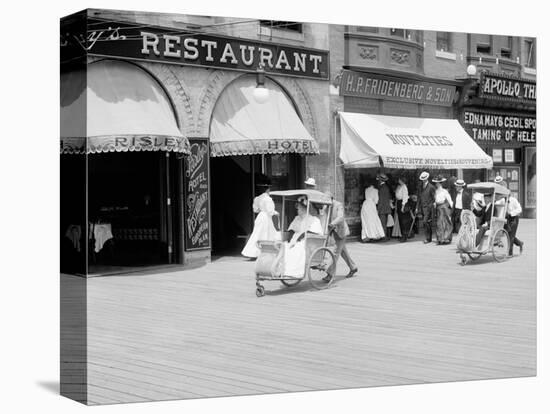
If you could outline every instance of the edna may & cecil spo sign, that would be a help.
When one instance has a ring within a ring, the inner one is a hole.
[[[536,117],[520,114],[494,112],[483,110],[464,110],[461,115],[461,123],[470,136],[481,146],[492,146],[496,145],[519,146],[536,145]]]
[[[100,20],[88,19],[88,31],[85,37],[67,33],[62,38],[62,62],[64,52],[63,47],[67,48],[75,47],[75,42],[90,55],[152,61],[165,63],[237,70],[249,72],[255,71],[261,63],[267,73],[327,80],[329,76],[329,55],[328,51],[290,46],[238,38],[207,34],[183,29],[152,27],[126,23],[114,26],[112,22],[104,22]]]

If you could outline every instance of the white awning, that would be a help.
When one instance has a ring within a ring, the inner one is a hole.
[[[223,92],[216,103],[210,127],[211,156],[222,156],[256,154],[296,153],[309,154],[319,154],[318,144],[311,136],[303,124],[291,102],[279,86],[266,78],[265,86],[269,91],[269,100],[262,104],[256,102],[253,95],[256,84],[255,77],[242,77],[231,83]]]
[[[357,113],[340,112],[341,128],[341,141],[340,158],[346,168],[380,167],[380,157],[385,168],[421,169],[467,169],[492,168],[492,158],[479,147],[455,119],[446,119],[418,118],[361,114]]]
[[[110,60],[104,60],[89,64],[86,71],[75,71],[61,75],[61,152],[66,153],[90,153],[132,151],[165,151],[188,152],[188,142],[178,128],[173,110],[167,96],[157,81],[143,70],[132,64],[126,62]]]

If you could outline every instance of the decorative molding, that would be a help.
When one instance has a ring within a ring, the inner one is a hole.
[[[423,52],[424,48],[423,43],[418,43],[414,40],[407,40],[395,37],[396,36],[385,36],[369,34],[361,32],[362,33],[352,32],[345,32],[344,35],[345,39],[354,39],[359,41],[363,41],[378,42],[382,44],[397,45],[404,47],[415,48]]]
[[[215,70],[210,75],[206,81],[206,88],[204,88],[199,99],[199,107],[196,132],[198,137],[209,137],[210,124],[213,111],[218,98],[227,85],[239,76],[248,76],[232,72],[230,74],[221,70]]]
[[[416,53],[416,64],[417,70],[423,68],[423,55],[420,53]]]
[[[182,79],[177,76],[169,65],[160,65],[153,63],[139,62],[139,65],[157,78],[161,85],[163,85],[174,105],[180,128],[186,137],[194,135],[196,129],[194,115],[189,90]]]
[[[377,60],[378,58],[378,46],[375,46],[359,44],[357,46],[359,50],[358,53],[359,57],[365,60]]]
[[[410,51],[406,50],[394,49],[390,49],[390,56],[391,60],[397,64],[402,65],[410,66]]]
[[[298,113],[304,125],[310,134],[316,141],[319,145],[318,127],[313,114],[313,105],[309,96],[296,79],[286,77],[282,77],[275,80],[283,89],[296,105]]]

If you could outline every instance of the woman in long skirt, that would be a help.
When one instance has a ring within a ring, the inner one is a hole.
[[[274,241],[280,239],[280,235],[275,228],[272,217],[278,215],[273,201],[269,194],[270,187],[270,183],[267,179],[266,182],[258,184],[257,186],[265,188],[265,191],[254,199],[253,204],[253,210],[257,215],[254,224],[253,231],[241,253],[242,255],[251,259],[255,259],[259,256],[260,250],[257,246],[257,241],[262,240],[267,240]]]
[[[378,198],[378,191],[372,183],[368,183],[367,187],[365,190],[365,199],[362,205],[361,212],[361,222],[362,226],[361,231],[361,241],[364,242],[381,239],[385,237],[385,233],[380,220],[377,209]]]
[[[448,191],[442,187],[442,183],[447,180],[440,175],[438,175],[433,181],[436,186],[435,198],[436,216],[436,234],[437,244],[450,244],[452,237],[452,229],[453,229],[451,216],[453,205],[451,197]]]

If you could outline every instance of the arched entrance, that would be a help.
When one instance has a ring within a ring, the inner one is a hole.
[[[177,216],[171,198],[176,186],[173,178],[177,176],[174,153],[188,153],[188,142],[180,132],[172,105],[162,86],[146,71],[134,64],[117,60],[101,60],[87,65],[84,87],[71,81],[72,74],[61,75],[62,97],[61,107],[62,125],[68,126],[61,130],[61,152],[86,154],[87,200],[86,224],[80,224],[82,234],[88,236],[87,273],[102,273],[128,269],[129,266],[137,266],[173,263],[179,225],[175,225]],[[70,204],[71,186],[82,186],[82,176],[78,177],[72,182],[70,165],[75,155],[62,155],[62,203]],[[62,120],[83,111],[87,114],[85,130],[71,128],[71,123]]]
[[[318,153],[317,144],[304,127],[292,101],[281,87],[269,78],[265,84],[270,96],[268,102],[259,105],[252,96],[257,80],[252,76],[242,76],[226,87],[220,96],[213,111],[210,127],[211,163],[212,247],[214,255],[239,253],[252,230],[254,218],[252,207],[252,200],[258,193],[255,183],[260,175],[270,177],[273,189],[301,188],[304,180],[304,155]]]

